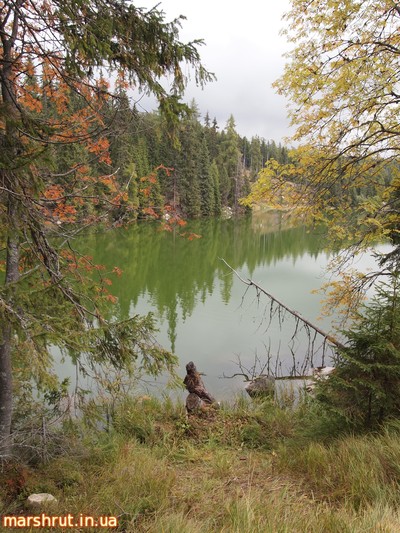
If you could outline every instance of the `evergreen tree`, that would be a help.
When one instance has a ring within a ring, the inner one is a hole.
[[[240,142],[241,146],[242,158],[242,163],[244,168],[246,169],[250,168],[251,157],[251,153],[250,148],[251,145],[247,138],[248,137],[243,137]]]
[[[218,129],[219,129],[215,116],[211,124],[212,125],[205,124],[205,132],[207,144],[210,160],[213,160],[217,158],[219,149],[219,144],[220,142]]]
[[[218,159],[220,171],[221,200],[223,205],[234,205],[237,191],[236,182],[238,176],[239,166],[241,158],[241,153],[239,147],[239,136],[237,132],[234,117],[231,115],[228,120],[225,130],[225,134],[222,137]]]
[[[146,176],[152,171],[150,170],[158,165],[151,166],[149,162],[148,150],[146,137],[140,136],[136,142],[134,146],[131,147],[132,155],[132,160],[134,161],[137,174],[139,178]]]
[[[216,163],[215,158],[212,162],[210,169],[210,173],[212,180],[213,184],[214,200],[214,214],[218,216],[221,212],[221,202],[220,183],[219,172],[217,163]]]
[[[178,180],[178,188],[181,208],[186,215],[191,218],[196,218],[201,216],[201,207],[202,203],[199,176],[201,144],[201,128],[198,122],[196,113],[184,121],[179,134],[180,148],[177,170]]]
[[[250,169],[253,176],[256,176],[263,166],[263,160],[261,148],[261,142],[259,136],[254,136],[256,137],[252,137],[250,145]]]
[[[123,87],[118,87],[117,98],[112,100],[109,104],[109,120],[112,121],[113,128],[107,137],[110,144],[110,156],[116,169],[124,169],[133,159],[133,135],[132,137],[133,125],[137,121],[137,116],[131,108],[127,92]]]
[[[201,142],[199,158],[199,178],[201,197],[201,212],[202,216],[210,216],[214,214],[216,209],[215,202],[215,196],[213,176],[211,174],[211,167],[207,144],[204,134],[203,134]]]
[[[206,130],[210,129],[211,125],[211,123],[208,111],[207,110],[204,120],[204,126]]]
[[[331,413],[340,417],[354,428],[375,428],[391,417],[400,418],[400,277],[398,272],[392,272],[388,282],[379,284],[376,295],[370,304],[362,309],[358,321],[351,330],[345,332],[348,339],[348,346],[339,352],[335,370],[329,379],[318,387],[317,400],[330,409]]]

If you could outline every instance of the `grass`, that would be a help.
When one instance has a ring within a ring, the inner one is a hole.
[[[47,463],[33,466],[16,464],[3,472],[0,482],[0,514],[27,512],[24,507],[25,496],[32,492],[51,492],[58,500],[58,504],[48,512],[54,515],[118,516],[118,531],[130,532],[179,533],[235,532],[242,533],[323,533],[394,533],[400,531],[400,423],[393,422],[376,435],[327,437],[327,432],[312,437],[313,412],[303,405],[293,408],[275,405],[270,402],[256,404],[240,402],[235,407],[224,407],[187,418],[182,405],[150,399],[143,400],[125,399],[116,410],[114,429],[109,433],[93,431],[77,441],[66,435],[65,440],[73,439],[68,454],[57,454]],[[83,531],[99,531],[92,527]]]

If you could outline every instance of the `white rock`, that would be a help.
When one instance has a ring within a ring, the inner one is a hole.
[[[27,503],[30,507],[35,508],[39,508],[43,506],[46,506],[50,504],[54,504],[57,503],[57,499],[52,495],[48,493],[37,493],[35,494],[31,494],[27,499]]]

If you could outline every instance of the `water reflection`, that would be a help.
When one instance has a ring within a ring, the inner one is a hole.
[[[210,220],[191,223],[186,231],[200,234],[202,238],[190,241],[176,234],[160,231],[158,225],[150,223],[140,224],[111,232],[94,234],[80,241],[80,249],[94,256],[94,261],[110,268],[117,266],[123,270],[123,276],[115,281],[111,292],[118,297],[119,302],[117,314],[120,319],[127,318],[138,305],[139,298],[147,294],[158,317],[168,320],[172,345],[176,336],[176,321],[179,308],[184,320],[191,315],[198,302],[204,303],[208,297],[218,291],[223,302],[228,304],[232,296],[233,275],[221,260],[222,257],[234,270],[246,270],[251,278],[257,268],[273,265],[289,257],[294,263],[306,255],[314,259],[321,253],[321,242],[317,232],[310,232],[305,227],[285,228],[279,215],[273,214],[255,217],[249,217],[237,220]]]
[[[321,276],[329,256],[323,249],[322,232],[301,227],[287,227],[277,213],[258,213],[250,217],[239,219],[198,221],[189,223],[184,231],[200,234],[202,238],[190,241],[174,233],[160,231],[157,223],[145,223],[109,232],[90,235],[80,240],[79,247],[84,253],[92,255],[94,261],[111,269],[116,265],[123,270],[123,275],[113,281],[111,292],[119,298],[112,311],[119,320],[137,313],[153,312],[160,325],[159,341],[180,356],[182,369],[188,360],[195,360],[199,368],[207,373],[215,388],[230,390],[239,383],[218,380],[218,376],[236,369],[232,362],[238,355],[244,362],[253,360],[255,353],[262,358],[267,351],[279,356],[284,373],[292,364],[292,348],[288,347],[293,325],[287,324],[287,332],[273,322],[267,330],[265,302],[260,302],[252,293],[243,298],[245,287],[222,262],[221,258],[244,276],[255,280],[288,304],[312,320],[317,318],[320,309],[318,296],[311,295],[311,291],[322,284]],[[299,338],[295,348],[304,354],[307,348],[300,345],[306,341]]]

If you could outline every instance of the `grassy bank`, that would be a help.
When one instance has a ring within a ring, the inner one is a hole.
[[[239,401],[235,406],[212,410],[187,418],[183,406],[148,398],[136,400],[128,399],[117,408],[111,433],[71,423],[64,428],[64,445],[48,453],[49,459],[45,463],[14,465],[2,473],[0,514],[26,513],[23,502],[30,492],[51,492],[59,502],[46,512],[52,515],[118,516],[118,531],[187,533],[202,532],[311,532],[400,532],[400,423],[391,423],[378,434],[361,436],[338,435],[337,429],[324,423],[323,417],[305,404],[296,408]],[[83,531],[100,531],[93,527]]]

